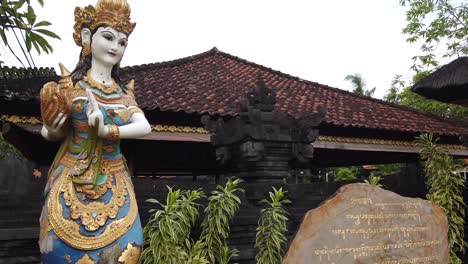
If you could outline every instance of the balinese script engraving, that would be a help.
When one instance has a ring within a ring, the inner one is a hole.
[[[392,260],[384,261],[376,263],[377,264],[403,264],[422,263],[438,263],[436,262],[439,258],[438,254],[433,256],[424,257],[408,258],[407,258],[399,260]]]
[[[365,220],[365,222],[369,225],[375,225],[377,220],[388,220],[386,219],[397,220],[407,219],[409,218],[413,220],[417,220],[420,224],[421,220],[420,215],[416,213],[400,213],[396,214],[388,213],[381,213],[377,214],[355,214],[357,215],[350,214],[346,215],[346,219],[353,219],[355,220],[354,224],[356,225],[360,225],[361,224],[361,220]]]
[[[435,241],[417,241],[419,242],[406,241],[401,243],[391,244],[381,244],[377,245],[356,247],[342,248],[327,249],[315,250],[314,253],[315,255],[319,256],[321,262],[323,260],[321,256],[326,255],[327,257],[327,261],[330,261],[332,255],[348,254],[352,254],[354,259],[360,256],[369,256],[372,252],[383,251],[391,249],[398,249],[407,248],[407,249],[424,247],[436,245],[440,245],[441,241],[433,240]]]
[[[299,263],[332,263],[336,264],[355,263],[399,264],[426,263],[431,264],[448,263],[447,220],[442,210],[430,202],[419,199],[406,198],[374,186],[359,184],[351,184],[341,188],[335,196],[316,209],[309,212],[306,216],[283,262],[284,264]]]
[[[332,232],[335,235],[340,235],[341,239],[346,239],[350,235],[360,235],[364,239],[368,239],[373,236],[379,234],[388,236],[390,239],[392,236],[408,238],[412,233],[419,232],[427,232],[431,229],[427,226],[404,227],[400,226],[394,226],[392,227],[368,228],[355,228],[337,229],[333,229]]]

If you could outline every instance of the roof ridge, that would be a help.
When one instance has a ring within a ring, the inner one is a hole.
[[[455,119],[445,117],[430,113],[419,111],[418,109],[412,108],[408,106],[401,105],[394,103],[385,101],[381,99],[371,97],[357,94],[349,91],[312,81],[306,80],[299,77],[288,74],[254,62],[252,62],[234,55],[221,51],[217,50],[217,54],[225,56],[250,65],[261,68],[290,79],[294,79],[300,82],[311,84],[335,91],[355,97],[376,102],[385,105],[392,107],[399,108],[403,110],[407,110],[415,113],[424,115],[428,117],[435,118],[441,121],[448,122],[452,124],[456,124],[457,120]]]
[[[224,56],[249,65],[254,66],[289,79],[295,80],[300,82],[317,86],[354,97],[372,101],[380,104],[389,106],[419,114],[445,122],[453,124],[457,124],[455,120],[437,115],[420,111],[414,108],[393,103],[367,96],[356,94],[349,91],[330,86],[316,82],[303,79],[299,77],[291,75],[251,61],[247,60],[220,50],[215,45],[213,48],[207,51],[197,54],[173,60],[154,63],[123,67],[125,68],[121,69],[125,72],[130,72],[143,69],[172,66],[177,66],[210,56],[219,55]]]
[[[173,60],[151,63],[136,65],[123,67],[121,70],[125,72],[130,72],[143,69],[162,67],[171,66],[177,66],[194,61],[195,60],[205,58],[209,56],[217,54],[220,51],[214,46],[213,48],[207,51],[197,54],[188,56]]]

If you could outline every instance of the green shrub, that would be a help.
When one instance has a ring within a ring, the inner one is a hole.
[[[434,144],[438,140],[433,141],[433,135],[424,134],[417,137],[417,144],[420,149],[420,156],[423,161],[425,171],[426,183],[429,191],[427,198],[443,208],[448,218],[449,230],[448,235],[450,251],[450,264],[462,264],[461,260],[457,257],[457,253],[464,253],[467,244],[463,239],[464,234],[465,212],[466,206],[463,200],[463,196],[464,180],[462,175],[456,172],[456,166],[453,159],[445,148]]]
[[[357,172],[351,168],[346,167],[342,167],[337,169],[336,174],[335,181],[340,181],[353,180],[357,179]]]
[[[231,250],[227,249],[226,239],[229,237],[230,229],[229,224],[239,207],[241,202],[236,193],[245,191],[238,187],[242,180],[229,178],[225,186],[217,186],[215,190],[211,192],[208,205],[205,209],[205,216],[201,225],[202,230],[200,239],[206,247],[208,258],[213,264],[217,259],[220,264],[225,263],[233,256],[236,254],[237,250]]]
[[[381,183],[380,185],[380,180],[381,182],[382,178],[383,177],[377,176],[373,173],[371,173],[368,178],[369,179],[365,180],[365,183],[372,185],[378,186],[379,187],[383,187]]]
[[[239,208],[241,201],[237,196],[237,192],[243,192],[239,185],[242,181],[238,179],[229,178],[225,186],[217,186],[208,199],[209,200],[201,226],[202,232],[199,240],[195,242],[190,238],[190,232],[199,214],[200,204],[196,202],[205,196],[202,190],[187,191],[181,190],[175,191],[169,187],[165,205],[153,198],[146,201],[159,205],[161,209],[151,209],[152,215],[148,223],[143,229],[144,243],[144,248],[139,260],[139,264],[208,264],[212,263],[227,264],[233,257],[238,255],[238,251],[234,249],[230,250],[226,242],[230,232],[229,223]]]
[[[196,249],[201,246],[197,244],[192,246],[190,242],[190,234],[191,228],[198,216],[198,209],[200,205],[195,201],[205,196],[201,190],[187,191],[178,190],[174,191],[168,186],[169,191],[166,200],[166,204],[161,203],[155,199],[149,199],[148,202],[159,204],[162,208],[157,210],[152,208],[150,211],[155,213],[150,217],[148,224],[143,228],[144,244],[144,249],[140,258],[140,263],[149,264],[164,264],[168,263],[177,264],[187,263],[187,259],[192,258],[191,254],[194,248]],[[202,261],[196,263],[207,263]]]
[[[264,199],[263,198],[262,203],[267,204],[267,208],[261,209],[261,216],[258,223],[255,246],[258,252],[256,256],[256,264],[274,264],[281,263],[284,245],[287,239],[286,237],[287,229],[287,213],[283,206],[291,202],[285,198],[286,191],[283,191],[282,188],[276,190],[273,186],[273,192],[269,192],[270,200]]]

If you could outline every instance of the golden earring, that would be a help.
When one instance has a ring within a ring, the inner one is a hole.
[[[91,48],[89,43],[84,43],[83,46],[81,53],[81,58],[85,58],[91,54]]]

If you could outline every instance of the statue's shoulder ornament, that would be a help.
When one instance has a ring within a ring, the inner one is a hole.
[[[40,92],[41,114],[44,124],[50,126],[58,115],[61,113],[69,114],[71,107],[71,94],[72,90],[75,90],[73,84],[69,71],[65,68],[63,64],[60,64],[61,74],[61,79],[57,82],[49,82],[44,85]]]
[[[126,87],[126,91],[122,96],[122,103],[128,107],[132,106],[136,106],[137,107],[138,105],[135,99],[134,90],[134,80],[130,80],[127,84]]]

